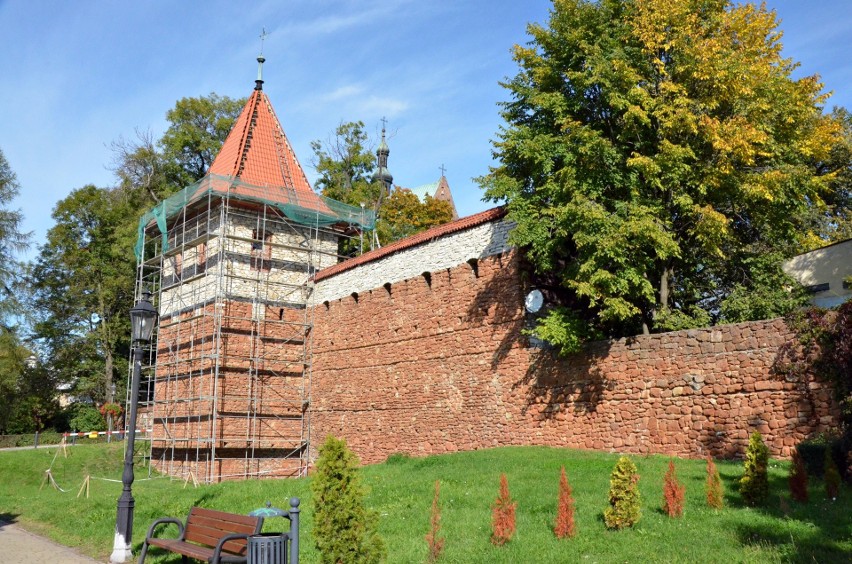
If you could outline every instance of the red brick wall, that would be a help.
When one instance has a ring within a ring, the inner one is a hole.
[[[251,303],[227,301],[223,309],[220,346],[215,346],[215,306],[211,305],[181,314],[181,324],[174,324],[177,318],[162,319],[158,340],[158,363],[156,373],[152,457],[155,468],[173,475],[187,475],[191,469],[198,480],[213,480],[259,473],[277,477],[299,475],[299,459],[291,460],[291,450],[299,448],[302,438],[302,371],[305,311],[300,309],[264,307],[263,315],[253,321]],[[214,377],[216,352],[220,354],[218,376]]]
[[[521,332],[524,321],[521,278],[515,253],[480,259],[477,278],[468,264],[431,274],[431,287],[422,276],[391,285],[390,292],[382,287],[315,308],[313,347],[312,431],[314,453],[327,433],[345,437],[364,462],[378,462],[396,451],[422,455],[505,445],[550,445],[636,453],[662,453],[683,456],[734,456],[742,452],[752,429],[762,432],[774,456],[788,456],[794,444],[811,433],[834,424],[836,414],[828,388],[816,381],[802,387],[771,373],[778,347],[791,335],[781,319],[595,343],[584,353],[559,360],[547,352],[528,348]]]

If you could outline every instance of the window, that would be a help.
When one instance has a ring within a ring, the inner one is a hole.
[[[270,269],[272,233],[261,230],[255,230],[252,232],[251,255],[250,261],[252,270],[264,270],[268,271]]]

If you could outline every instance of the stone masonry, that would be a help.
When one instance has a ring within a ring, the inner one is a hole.
[[[396,452],[425,455],[508,445],[546,445],[634,453],[659,453],[688,457],[741,455],[751,431],[761,431],[773,455],[787,457],[798,440],[835,425],[837,413],[828,387],[819,381],[791,382],[772,372],[778,349],[792,335],[781,319],[593,343],[581,354],[557,359],[551,351],[531,348],[522,330],[529,321],[522,304],[526,289],[518,254],[505,244],[505,219],[472,233],[472,246],[452,256],[456,264],[427,271],[421,267],[449,254],[440,239],[392,254],[318,281],[317,292],[324,299],[315,307],[312,423],[313,451],[327,434],[345,437],[364,462],[377,462]],[[463,241],[465,231],[452,236]]]

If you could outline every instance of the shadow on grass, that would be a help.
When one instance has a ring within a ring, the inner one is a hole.
[[[4,512],[0,512],[0,528],[2,528],[6,525],[15,523],[19,514],[8,513]]]
[[[739,509],[748,508],[765,516],[773,518],[772,522],[745,522],[734,525],[738,541],[744,546],[769,547],[777,549],[785,562],[803,563],[852,561],[852,550],[849,546],[849,536],[848,517],[839,510],[833,511],[823,497],[821,481],[811,481],[811,499],[809,503],[801,504],[791,500],[786,473],[776,471],[769,474],[769,495],[763,503],[753,506],[747,504],[738,490],[740,475],[721,474],[725,489],[725,502],[729,507]],[[852,496],[852,490],[847,486],[842,486],[841,496]]]
[[[783,561],[796,563],[833,562],[848,562],[852,556],[849,551],[838,545],[834,539],[822,533],[820,528],[808,535],[799,534],[794,537],[792,533],[774,525],[755,524],[743,524],[736,526],[736,534],[740,543],[744,546],[768,547],[777,548],[783,555]]]

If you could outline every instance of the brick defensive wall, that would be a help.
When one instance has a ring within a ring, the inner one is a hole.
[[[803,384],[788,381],[771,371],[779,347],[793,335],[780,319],[592,343],[583,353],[557,359],[551,351],[531,347],[521,330],[530,323],[522,303],[527,289],[518,254],[507,242],[511,224],[498,208],[449,224],[321,271],[316,278],[313,347],[312,451],[328,433],[344,437],[365,463],[377,462],[396,452],[425,455],[508,445],[543,445],[635,453],[658,453],[688,457],[742,455],[751,431],[761,431],[773,455],[787,457],[798,440],[836,425],[837,412],[828,385],[812,380]]]

